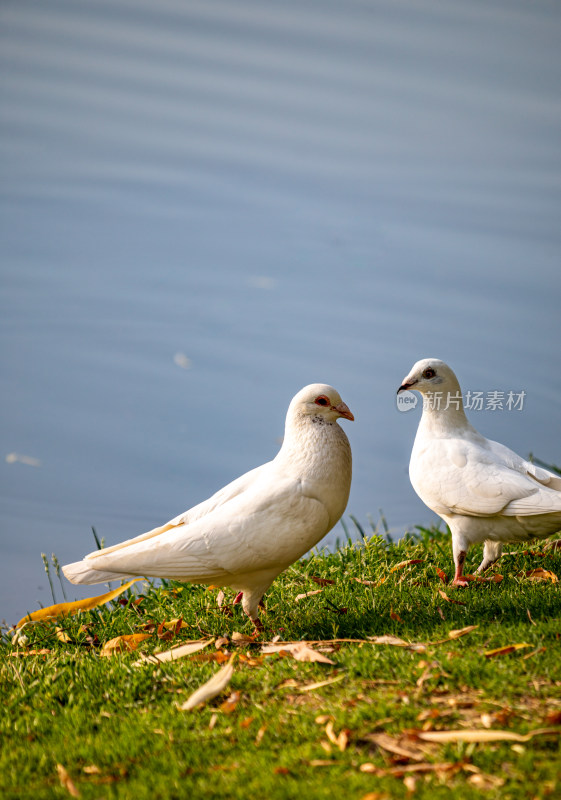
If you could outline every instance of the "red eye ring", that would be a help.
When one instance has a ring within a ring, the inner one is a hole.
[[[325,395],[321,395],[316,398],[314,402],[318,405],[324,407],[325,407],[331,404],[330,403],[329,399]]]

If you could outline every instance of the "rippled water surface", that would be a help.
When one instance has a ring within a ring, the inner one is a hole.
[[[395,530],[434,519],[409,487],[407,464],[419,412],[397,413],[394,392],[414,361],[428,355],[444,358],[456,369],[465,390],[527,392],[522,411],[474,411],[470,418],[485,434],[549,461],[561,462],[559,323],[561,276],[561,7],[556,2],[433,2],[426,0],[299,2],[99,0],[85,3],[4,0],[0,8],[2,361],[0,617],[12,622],[51,598],[39,554],[55,552],[64,563],[93,549],[92,524],[109,544],[163,522],[276,453],[289,400],[304,384],[321,380],[335,385],[356,415],[356,423],[343,422],[353,445],[355,476],[348,510],[364,523],[381,508]],[[94,592],[66,586],[71,598]]]

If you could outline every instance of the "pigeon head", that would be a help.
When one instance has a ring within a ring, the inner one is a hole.
[[[428,358],[417,361],[409,373],[405,378],[397,391],[398,395],[401,391],[409,390],[418,391],[422,394],[429,392],[459,392],[459,384],[454,372],[446,363],[439,359],[433,358]]]
[[[331,423],[335,422],[338,418],[343,417],[352,421],[354,417],[347,405],[343,402],[339,394],[332,386],[325,384],[312,384],[305,387],[297,393],[291,402],[288,414],[317,419]]]

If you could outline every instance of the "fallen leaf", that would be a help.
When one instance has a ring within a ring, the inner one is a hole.
[[[82,768],[82,771],[86,774],[101,774],[101,769],[96,765],[91,764],[93,765],[87,765]]]
[[[259,730],[257,734],[254,742],[254,746],[258,747],[260,744],[266,731],[267,726],[263,725]]]
[[[366,735],[361,738],[371,741],[380,748],[406,759],[420,761],[424,759],[425,755],[421,750],[408,746],[404,746],[396,738],[384,733],[372,733]]]
[[[480,773],[477,773],[472,775],[467,779],[470,784],[483,791],[487,791],[499,788],[503,786],[506,780],[497,776]]]
[[[395,612],[392,609],[390,612],[390,617],[395,621],[401,622],[402,623],[403,621],[399,615]]]
[[[438,743],[463,742],[485,743],[499,741],[505,741],[526,742],[531,740],[535,736],[552,734],[557,735],[561,735],[561,728],[548,728],[546,729],[538,729],[531,731],[526,734],[518,734],[510,731],[469,729],[463,730],[435,731],[423,731],[416,733],[417,737],[425,741]]]
[[[320,767],[337,766],[338,762],[334,760],[320,759],[315,759],[308,762],[309,767]]]
[[[57,625],[55,630],[57,638],[60,641],[67,643],[72,641],[71,637],[61,628]]]
[[[291,654],[296,660],[304,662],[315,662],[332,665],[336,663],[323,654],[313,649],[312,647],[308,646],[306,642],[301,642],[290,650]]]
[[[148,663],[157,664],[176,660],[192,654],[206,647],[215,640],[211,638],[209,639],[189,642],[166,651],[161,652],[150,655],[141,654],[141,658],[137,661],[133,663],[133,667]]]
[[[254,643],[256,637],[240,633],[236,631],[232,633],[231,638],[232,644],[238,646],[242,646]]]
[[[553,583],[557,583],[558,579],[557,575],[551,571],[542,568],[538,568],[522,573],[522,576],[532,581],[549,580]]]
[[[238,691],[234,691],[220,706],[220,710],[226,714],[231,714],[236,708],[238,704],[242,694]]]
[[[358,583],[364,585],[376,585],[378,581],[366,580],[360,579],[355,577],[354,580]]]
[[[533,645],[525,643],[515,644],[501,647],[484,652],[485,657],[488,658],[505,655],[513,652],[520,649],[531,647]]]
[[[317,589],[319,590],[314,590],[304,593],[300,594],[295,597],[295,602],[299,602],[301,600],[311,596],[316,595],[322,592],[324,590],[322,589]]]
[[[38,622],[53,618],[60,617],[70,616],[82,611],[90,610],[106,603],[120,595],[141,578],[136,578],[114,590],[105,594],[72,602],[61,603],[40,609],[24,617],[16,624],[15,628],[17,629],[27,622]]]
[[[110,657],[120,652],[130,652],[136,650],[140,643],[150,638],[150,634],[142,633],[136,633],[138,634],[123,635],[113,638],[103,645],[100,656],[105,657]]]
[[[449,632],[448,637],[450,640],[454,640],[468,634],[474,630],[479,626],[475,625],[471,625],[463,628],[462,629],[452,630]]]
[[[448,602],[459,605],[463,606],[467,605],[464,602],[452,599],[442,590],[438,588],[438,593],[442,598]]]
[[[224,636],[222,636],[217,638],[215,643],[215,647],[217,650],[228,645],[229,641],[228,637]]]
[[[332,665],[335,663],[319,652],[313,649],[308,642],[304,641],[293,642],[270,644],[263,645],[261,652],[265,654],[280,653],[287,653],[293,656],[296,660],[303,661],[315,661]]]
[[[329,579],[313,576],[308,576],[310,580],[314,581],[317,584],[321,586],[334,585],[335,581],[331,579]]]
[[[329,740],[338,747],[342,753],[346,750],[348,743],[350,730],[344,728],[339,734],[335,734],[333,723],[333,720],[329,720],[325,729],[326,734]]]
[[[229,683],[234,673],[233,661],[236,656],[232,656],[228,664],[221,668],[215,675],[196,690],[178,709],[184,711],[195,709],[194,708],[207,702],[212,699],[225,689]]]
[[[275,774],[286,775],[290,774],[290,770],[286,767],[278,766],[279,767],[275,767],[273,771]]]
[[[416,778],[412,775],[408,775],[403,778],[403,782],[409,793],[414,793],[416,789],[417,783]]]
[[[391,568],[390,572],[394,572],[405,567],[409,565],[413,565],[417,564],[424,563],[424,559],[411,559],[400,562]]]
[[[81,796],[79,791],[70,777],[65,767],[61,764],[57,764],[56,767],[60,782],[61,786],[68,791],[71,796],[77,798]]]
[[[443,583],[446,584],[448,583],[448,578],[446,574],[442,569],[436,568],[436,573],[437,571],[438,576]]]
[[[10,657],[24,657],[36,655],[46,655],[52,652],[50,649],[44,648],[39,649],[35,649],[20,651],[15,651],[10,653]]]
[[[345,675],[340,675],[335,678],[306,685],[298,687],[299,691],[302,692],[314,691],[315,690],[332,684],[340,681],[344,679]]]

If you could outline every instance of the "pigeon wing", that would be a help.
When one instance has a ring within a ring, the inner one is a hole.
[[[171,578],[193,582],[218,582],[230,576],[277,567],[279,572],[312,547],[329,529],[329,516],[322,502],[306,491],[306,486],[301,480],[281,479],[273,483],[258,481],[251,490],[244,492],[189,524],[179,524],[150,539],[134,542],[110,552],[100,551],[85,559],[93,568],[105,571]]]

